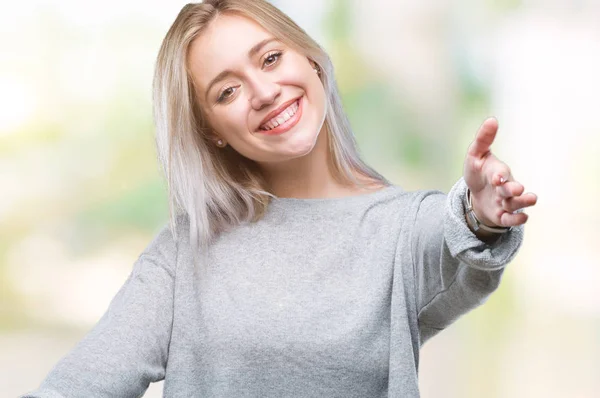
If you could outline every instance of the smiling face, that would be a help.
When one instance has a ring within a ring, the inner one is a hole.
[[[325,91],[323,85],[308,58],[280,41],[253,21],[240,16],[222,14],[213,21],[204,32],[191,43],[189,54],[189,67],[195,86],[197,99],[205,117],[218,137],[222,138],[240,154],[259,163],[280,162],[300,157],[312,152],[323,126],[326,113]]]

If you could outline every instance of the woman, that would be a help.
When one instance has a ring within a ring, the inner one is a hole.
[[[26,397],[140,397],[151,383],[163,379],[165,397],[418,397],[419,346],[463,314],[483,303],[498,286],[504,269],[520,248],[527,215],[520,210],[536,203],[536,195],[523,193],[523,186],[514,180],[508,167],[489,152],[498,127],[494,118],[485,121],[468,150],[463,175],[447,195],[439,191],[404,192],[362,162],[341,104],[330,59],[317,43],[280,11],[264,0],[211,0],[184,6],[162,43],[156,67],[154,104],[158,149],[170,190],[171,220],[140,255],[131,274],[93,330],[57,364],[38,389]]]

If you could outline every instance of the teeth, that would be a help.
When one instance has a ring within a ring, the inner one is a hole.
[[[273,118],[261,126],[261,130],[269,130],[274,128],[282,124],[289,119],[295,114],[298,109],[298,105],[297,101],[296,101],[274,118]]]

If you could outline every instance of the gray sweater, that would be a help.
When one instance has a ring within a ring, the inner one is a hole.
[[[345,198],[313,199],[275,198],[260,222],[241,225],[222,235],[212,244],[201,267],[193,268],[184,222],[177,243],[166,225],[135,261],[132,272],[94,328],[53,369],[37,390],[21,397],[141,397],[150,383],[164,379],[164,397],[341,397],[418,397],[419,350],[423,343],[470,310],[482,304],[499,285],[505,266],[513,259],[523,241],[523,226],[518,226],[491,245],[480,241],[465,223],[463,200],[467,186],[462,177],[447,194],[434,190],[407,192],[394,184],[376,192]]]

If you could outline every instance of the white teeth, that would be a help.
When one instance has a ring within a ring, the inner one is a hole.
[[[296,101],[278,115],[262,125],[261,128],[263,130],[269,130],[274,128],[282,124],[286,121],[290,119],[296,113],[298,109],[298,105],[297,101]]]

